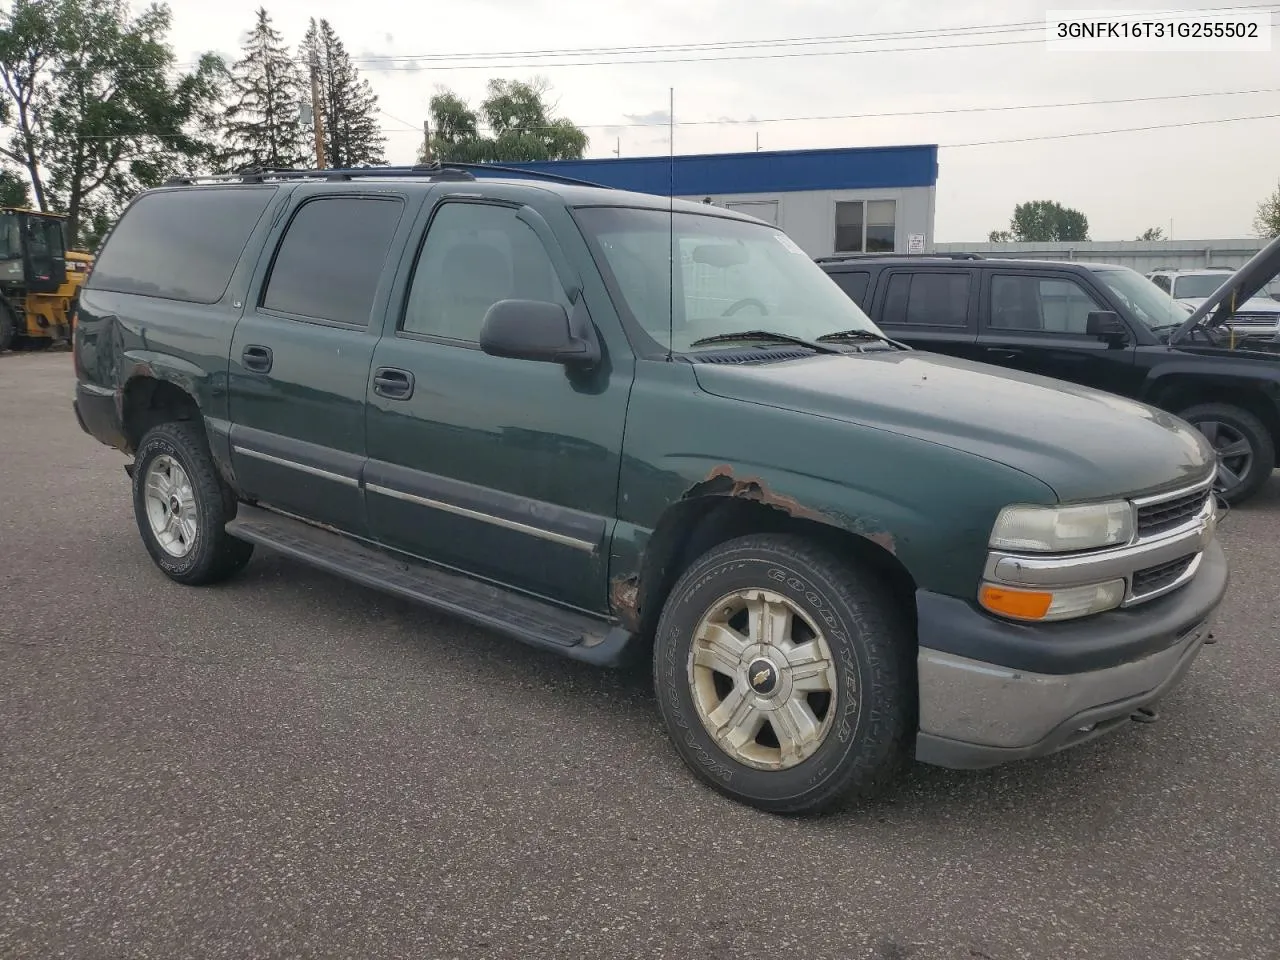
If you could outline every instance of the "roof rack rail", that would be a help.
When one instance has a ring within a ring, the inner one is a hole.
[[[891,258],[971,260],[983,260],[988,258],[978,253],[949,253],[943,252],[933,253],[911,254],[888,252],[854,252],[828,255],[815,258],[818,263],[868,259]]]
[[[273,180],[323,179],[333,181],[347,181],[357,178],[403,178],[422,177],[434,181],[476,181],[476,176],[470,171],[480,171],[543,179],[574,185],[611,189],[598,183],[541,171],[524,169],[497,164],[443,161],[434,161],[430,163],[401,166],[363,166],[348,168],[318,169],[305,169],[250,166],[234,171],[216,174],[172,177],[165,182],[164,186],[188,186],[200,183],[235,182],[246,183],[261,183]]]

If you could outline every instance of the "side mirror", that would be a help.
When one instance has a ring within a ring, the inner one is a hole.
[[[526,300],[504,300],[494,303],[487,311],[483,321],[479,343],[483,352],[495,356],[572,365],[592,365],[600,360],[600,347],[580,297],[571,315],[562,305],[550,302]]]
[[[1086,324],[1086,334],[1110,341],[1126,341],[1128,334],[1128,330],[1121,318],[1114,311],[1092,311],[1087,315]]]

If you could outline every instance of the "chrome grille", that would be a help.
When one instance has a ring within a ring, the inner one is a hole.
[[[1204,508],[1206,501],[1211,495],[1211,489],[1203,489],[1171,499],[1139,506],[1137,512],[1137,534],[1140,539],[1156,536],[1177,528],[1190,521]]]

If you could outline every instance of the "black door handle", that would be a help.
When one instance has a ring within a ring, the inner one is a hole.
[[[414,387],[414,376],[407,371],[394,368],[383,367],[376,370],[373,377],[374,391],[377,395],[390,399],[403,400],[411,398]]]
[[[242,352],[242,364],[247,370],[264,373],[269,372],[272,366],[273,360],[272,351],[268,347],[256,345],[247,345]]]
[[[1023,351],[1018,349],[995,347],[986,347],[985,352],[1001,359],[1010,360],[1022,356]]]

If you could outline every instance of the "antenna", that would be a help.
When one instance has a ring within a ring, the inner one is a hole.
[[[673,352],[675,292],[674,283],[674,272],[676,249],[674,243],[674,197],[675,175],[674,134],[674,87],[669,89],[669,197],[669,243],[668,247],[669,261],[669,332],[667,361],[671,361]]]

